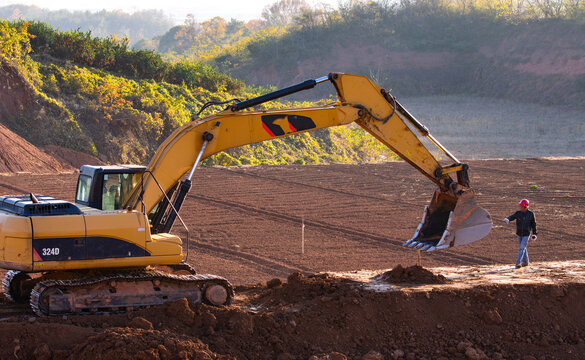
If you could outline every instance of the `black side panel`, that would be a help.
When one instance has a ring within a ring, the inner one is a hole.
[[[118,239],[106,237],[73,237],[71,238],[55,238],[33,239],[34,257],[34,261],[58,261],[77,260],[92,259],[115,258],[151,256],[146,250],[134,244]]]
[[[190,190],[191,186],[191,182],[188,178],[181,182],[180,187],[178,192],[177,192],[173,202],[174,209],[178,212],[182,206],[183,201],[187,194]],[[164,224],[163,232],[170,232],[176,218],[177,214],[172,208],[168,208],[168,216]]]
[[[76,260],[85,260],[85,237],[74,237],[72,238],[63,238],[33,239],[34,261],[53,261]]]
[[[149,256],[150,254],[144,249],[136,245],[119,239],[106,237],[86,237],[86,243],[87,259],[115,258],[124,257],[134,257]]]

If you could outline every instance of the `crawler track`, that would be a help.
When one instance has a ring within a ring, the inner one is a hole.
[[[226,297],[222,305],[228,305],[232,302],[234,294],[232,285],[225,279],[218,276],[205,274],[189,275],[173,275],[157,271],[127,271],[71,280],[46,280],[38,282],[31,293],[30,306],[33,312],[38,316],[89,313],[114,313],[147,306],[156,305],[186,297],[195,302],[209,302],[208,290],[217,285],[226,289]]]

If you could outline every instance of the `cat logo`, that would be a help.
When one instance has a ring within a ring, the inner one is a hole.
[[[311,118],[305,116],[281,114],[277,114],[273,115],[263,115],[261,118],[263,127],[272,137],[281,136],[290,133],[317,128],[316,125]]]

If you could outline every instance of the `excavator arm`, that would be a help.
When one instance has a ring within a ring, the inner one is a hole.
[[[475,203],[473,192],[468,186],[467,165],[461,163],[446,149],[430,135],[429,131],[410,114],[385,90],[363,76],[333,73],[327,77],[308,81],[262,96],[234,104],[223,111],[204,118],[197,118],[174,131],[161,145],[145,171],[143,180],[130,197],[125,207],[155,214],[157,221],[152,232],[169,232],[184,197],[190,188],[190,181],[194,171],[201,160],[227,149],[309,131],[355,122],[435,183],[439,187],[426,211],[414,237],[405,244],[430,251],[469,243],[485,237],[492,227],[489,214]],[[242,111],[247,108],[295,92],[309,88],[328,80],[332,82],[340,99],[336,102],[325,106],[282,110]],[[427,137],[445,155],[454,162],[443,167],[418,137]],[[160,218],[165,218],[164,226],[159,226]],[[457,176],[456,182],[449,174],[454,172]],[[177,187],[180,180],[188,174],[187,178]],[[176,190],[173,200],[168,198]]]

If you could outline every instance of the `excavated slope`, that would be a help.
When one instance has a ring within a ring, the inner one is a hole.
[[[50,173],[55,173],[68,172],[74,169],[70,166],[61,164],[53,157],[43,152],[35,146],[30,143],[1,124],[0,125],[0,173],[7,173],[28,172],[37,174]]]

